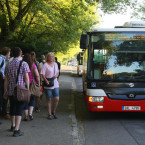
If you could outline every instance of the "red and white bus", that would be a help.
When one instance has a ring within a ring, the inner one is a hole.
[[[83,85],[83,89],[85,96],[86,103],[89,111],[120,111],[124,112],[128,111],[141,112],[145,112],[145,27],[145,22],[127,22],[124,26],[120,26],[113,28],[105,29],[92,29],[91,31],[87,32],[81,36],[80,44],[80,48],[84,50],[83,57],[83,71],[82,75]]]

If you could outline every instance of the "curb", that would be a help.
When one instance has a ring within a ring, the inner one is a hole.
[[[73,141],[73,145],[80,145],[79,137],[78,132],[78,127],[77,120],[75,115],[75,111],[74,98],[74,91],[76,88],[76,86],[73,78],[72,87],[71,97],[72,109],[71,115],[72,127],[72,133]]]

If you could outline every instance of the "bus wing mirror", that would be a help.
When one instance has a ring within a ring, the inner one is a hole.
[[[84,34],[81,35],[80,44],[80,48],[83,49],[87,49],[88,43],[88,35]]]

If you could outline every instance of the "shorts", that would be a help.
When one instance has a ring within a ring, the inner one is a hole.
[[[52,89],[45,89],[46,97],[46,98],[59,97],[59,88],[56,88]]]
[[[23,111],[25,103],[23,102],[19,102],[15,100],[14,101],[14,96],[9,96],[10,100],[10,116],[22,116]]]

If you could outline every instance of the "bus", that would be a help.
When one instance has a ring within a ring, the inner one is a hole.
[[[80,52],[77,56],[77,72],[78,76],[81,76],[82,75],[82,71],[83,57],[83,52]]]
[[[77,65],[77,59],[76,58],[72,58],[72,59],[68,61],[68,66],[72,66],[76,67]]]
[[[81,36],[80,44],[80,48],[84,50],[83,57],[83,67],[82,80],[84,96],[89,111],[98,112],[109,111],[114,112],[112,111],[121,112],[145,112],[145,22],[127,22],[122,26],[118,26],[114,28],[93,28],[91,31],[83,33]]]

